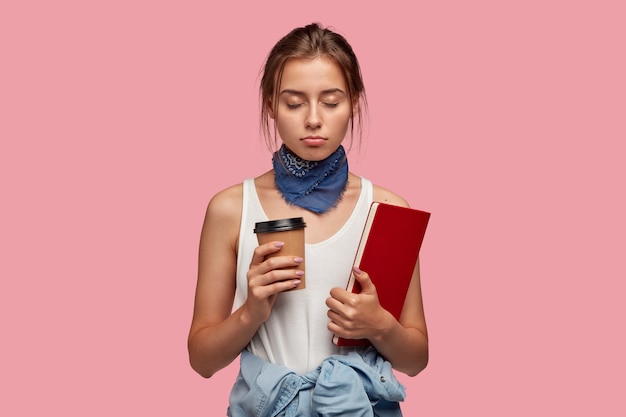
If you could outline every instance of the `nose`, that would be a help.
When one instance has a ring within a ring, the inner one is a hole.
[[[314,105],[309,107],[310,109],[307,115],[306,122],[306,127],[309,128],[313,129],[318,128],[320,127],[322,123],[318,110],[317,106]]]

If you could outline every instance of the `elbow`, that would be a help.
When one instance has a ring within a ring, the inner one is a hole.
[[[202,377],[207,379],[212,377],[214,375],[215,371],[212,370],[195,360],[194,359],[192,354],[190,352],[189,360],[191,368]]]
[[[406,375],[410,377],[415,377],[425,369],[427,365],[427,361],[425,362],[419,366],[417,366],[407,370]]]
[[[410,377],[415,377],[420,373],[427,367],[429,359],[428,350],[426,350],[415,360],[411,366],[404,370],[405,374]]]
[[[215,374],[216,370],[212,369],[207,362],[206,358],[201,354],[195,346],[191,337],[190,337],[188,341],[188,349],[189,363],[192,369],[197,373],[204,378],[209,378]]]
[[[425,334],[422,342],[416,348],[414,359],[411,364],[410,369],[407,370],[406,375],[410,377],[415,377],[420,373],[427,367],[429,360],[429,346],[428,339]]]
[[[212,378],[211,377],[215,374],[212,372],[203,370],[195,368],[192,366],[193,369],[202,377],[206,379]]]

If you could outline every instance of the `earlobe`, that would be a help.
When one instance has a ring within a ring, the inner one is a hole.
[[[271,119],[275,119],[275,114],[272,102],[268,100],[266,103],[267,112],[269,116]]]

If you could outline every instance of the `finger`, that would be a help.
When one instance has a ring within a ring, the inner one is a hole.
[[[251,266],[254,265],[258,265],[262,263],[267,255],[278,252],[284,246],[284,242],[278,241],[270,242],[260,245],[255,248],[251,262]]]
[[[329,310],[340,314],[343,313],[344,308],[344,303],[343,303],[337,299],[332,297],[328,297],[326,301],[326,305],[329,309]]]
[[[343,333],[343,329],[333,321],[330,321],[327,325],[327,329],[332,333],[340,337],[345,337],[345,335]]]
[[[328,317],[331,323],[338,327],[343,328],[343,318],[335,312],[331,310],[330,309],[327,313],[327,317]]]
[[[250,289],[250,294],[253,294],[255,298],[260,299],[264,299],[280,293],[286,291],[293,289],[301,283],[301,279],[289,279],[287,280],[279,281],[268,284],[269,285],[257,286]]]
[[[296,287],[301,283],[301,279],[289,279],[291,280],[282,281],[271,284],[271,287],[278,293],[286,291],[291,290]]]
[[[353,269],[353,273],[355,277],[361,286],[361,293],[371,293],[376,292],[376,288],[373,283],[368,273],[360,270],[358,267],[354,266]]]
[[[352,331],[344,327],[344,326],[333,321],[329,321],[327,325],[327,329],[332,333],[342,338],[348,339],[352,339],[353,335]]]
[[[302,258],[294,256],[274,256],[267,258],[264,262],[257,266],[259,273],[266,273],[274,270],[293,269],[293,270],[298,269],[298,266],[304,262]]]
[[[273,269],[261,274],[256,274],[250,273],[248,278],[250,286],[266,286],[285,281],[297,279],[301,279],[304,275],[304,271],[296,269]]]
[[[338,287],[331,289],[330,293],[331,297],[339,302],[339,303],[344,304],[351,306],[355,305],[357,301],[357,295],[342,288]]]

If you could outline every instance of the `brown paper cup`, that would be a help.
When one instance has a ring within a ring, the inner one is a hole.
[[[284,242],[284,246],[279,251],[267,256],[268,258],[276,256],[291,256],[305,258],[305,236],[304,229],[306,225],[301,217],[299,218],[283,219],[257,223],[256,222],[254,232],[256,233],[259,244],[263,244],[274,241],[280,241]],[[305,275],[299,278],[302,282],[291,290],[298,290],[306,288],[306,272]],[[289,269],[299,269],[305,271],[305,260],[295,268],[286,268]]]

